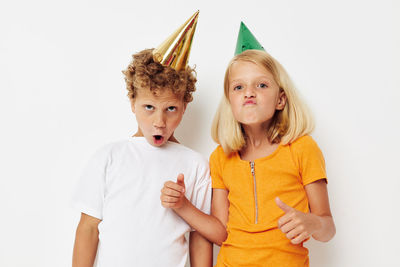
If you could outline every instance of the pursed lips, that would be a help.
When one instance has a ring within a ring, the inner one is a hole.
[[[256,103],[256,101],[252,100],[248,100],[246,101],[245,101],[243,105],[245,106],[248,105],[255,105]]]

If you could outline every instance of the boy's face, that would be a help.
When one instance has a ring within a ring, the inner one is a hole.
[[[180,123],[186,108],[186,105],[181,97],[176,96],[172,91],[167,89],[162,91],[159,91],[155,94],[149,90],[139,89],[136,94],[135,98],[131,102],[132,111],[135,113],[138,126],[138,131],[136,136],[144,136],[151,145],[159,147],[165,144],[169,140],[174,140],[173,133]]]

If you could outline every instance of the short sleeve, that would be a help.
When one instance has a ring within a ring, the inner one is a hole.
[[[205,159],[205,163],[204,166],[199,166],[197,170],[196,176],[197,176],[195,185],[191,199],[192,204],[198,209],[207,214],[210,214],[211,210],[211,180],[209,172],[208,163]]]
[[[72,206],[81,212],[96,218],[102,220],[103,216],[103,207],[105,191],[105,187],[106,173],[108,162],[108,149],[104,148],[95,153],[88,162],[84,168],[73,193],[72,200]]]
[[[321,179],[327,179],[326,173],[325,162],[322,152],[317,144],[311,136],[304,136],[296,140],[292,145],[293,149],[297,156],[299,169],[303,184],[306,185]]]
[[[221,146],[218,146],[213,152],[210,157],[210,170],[212,182],[212,188],[219,189],[227,189],[224,183],[222,178],[222,174],[221,157],[225,156],[225,155]]]

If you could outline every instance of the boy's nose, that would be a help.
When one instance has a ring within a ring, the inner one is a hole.
[[[157,128],[164,128],[165,126],[165,119],[163,115],[161,114],[157,114],[153,122],[153,126]]]

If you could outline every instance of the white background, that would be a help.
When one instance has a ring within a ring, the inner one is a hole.
[[[223,75],[228,62],[233,55],[240,21],[244,21],[265,48],[284,65],[314,113],[317,125],[314,135],[326,157],[331,205],[338,232],[330,243],[308,242],[312,266],[346,267],[363,266],[399,266],[399,202],[400,176],[399,172],[400,58],[400,5],[398,1],[203,1],[0,1],[0,165],[0,267],[26,266],[39,267],[70,266],[75,228],[80,215],[69,207],[71,191],[88,159],[96,149],[109,142],[125,138],[136,131],[136,121],[130,110],[121,70],[127,66],[133,53],[158,45],[199,8],[200,15],[189,64],[195,64],[198,75],[198,88],[176,135],[182,143],[208,156],[216,145],[210,138],[211,121],[222,93]]]

